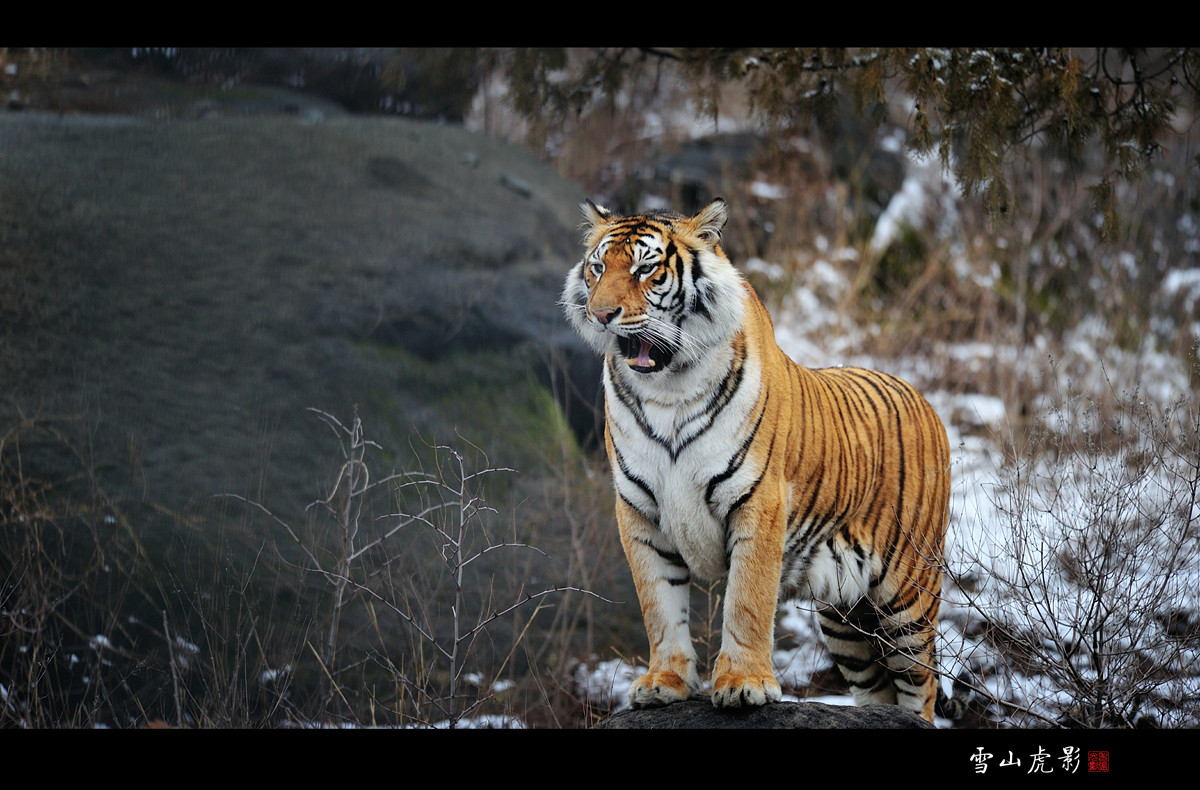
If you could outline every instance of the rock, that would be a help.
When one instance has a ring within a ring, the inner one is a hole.
[[[0,435],[24,419],[75,420],[88,442],[88,463],[103,491],[185,513],[221,494],[254,496],[296,514],[321,494],[317,474],[334,450],[310,406],[347,420],[357,405],[369,436],[390,451],[405,452],[411,442],[468,440],[484,449],[492,462],[536,477],[534,445],[546,456],[556,416],[546,414],[550,391],[581,393],[570,415],[580,435],[592,430],[600,364],[577,340],[557,306],[562,280],[578,253],[577,206],[585,194],[519,147],[453,126],[376,117],[330,116],[317,123],[282,113],[169,121],[124,116],[62,115],[28,111],[0,114],[0,377]],[[25,456],[26,472],[53,481],[63,468],[48,453]]]
[[[707,698],[694,698],[683,702],[659,708],[621,711],[596,725],[595,729],[906,729],[935,728],[932,724],[909,712],[893,705],[872,705],[860,707],[838,706],[817,702],[782,702],[755,708],[728,711],[716,709]]]

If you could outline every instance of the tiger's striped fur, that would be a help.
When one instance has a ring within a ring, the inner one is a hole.
[[[728,208],[719,198],[690,218],[668,211],[621,217],[589,202],[584,206],[587,253],[566,278],[562,301],[570,322],[594,350],[603,355],[607,449],[612,468],[620,536],[638,592],[650,645],[649,671],[632,684],[629,699],[634,708],[669,704],[700,690],[701,682],[688,625],[690,581],[726,578],[722,641],[712,672],[712,702],[719,707],[756,706],[781,699],[771,660],[777,600],[813,597],[826,641],[858,704],[881,702],[901,705],[932,721],[939,685],[934,670],[942,553],[948,515],[949,453],[945,429],[929,404],[909,385],[889,374],[857,368],[808,369],[793,363],[777,346],[769,313],[719,246]]]

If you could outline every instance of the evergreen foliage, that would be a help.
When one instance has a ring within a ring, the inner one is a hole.
[[[525,49],[488,52],[489,64],[504,69],[513,108],[529,119],[538,138],[568,117],[617,100],[623,87],[646,79],[661,80],[668,74],[687,83],[694,92],[700,113],[716,118],[724,86],[741,85],[759,122],[774,130],[832,123],[835,109],[846,101],[870,124],[883,122],[889,103],[906,115],[907,144],[914,153],[938,155],[965,194],[980,194],[994,218],[1001,219],[1011,212],[1011,184],[1004,167],[1025,147],[1042,144],[1064,158],[1080,158],[1088,145],[1097,145],[1105,160],[1102,178],[1090,188],[1094,207],[1104,215],[1103,235],[1111,239],[1116,227],[1113,181],[1134,178],[1176,132],[1175,124],[1191,124],[1200,93],[1200,49],[1072,48],[975,48],[678,48]]]

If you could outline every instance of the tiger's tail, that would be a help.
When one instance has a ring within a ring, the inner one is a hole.
[[[938,683],[935,704],[935,715],[941,718],[953,721],[960,719],[965,713],[969,690],[960,680],[956,680],[953,685],[951,695],[946,694],[940,682]]]

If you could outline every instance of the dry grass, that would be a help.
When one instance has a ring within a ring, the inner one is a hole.
[[[275,516],[267,506],[238,497],[224,498],[218,523],[200,526],[196,540],[169,547],[146,547],[138,533],[155,528],[98,491],[92,499],[61,506],[64,483],[44,484],[26,478],[20,465],[21,447],[35,441],[56,441],[75,460],[79,482],[90,483],[85,456],[73,453],[67,434],[33,419],[9,432],[0,443],[0,491],[3,495],[0,555],[8,572],[0,581],[1,673],[0,722],[15,727],[144,727],[162,723],[182,727],[377,726],[454,726],[481,719],[493,726],[524,725],[530,713],[545,726],[579,726],[587,714],[554,670],[602,620],[592,609],[610,604],[582,587],[554,580],[556,572],[539,548],[516,537],[483,497],[489,477],[512,471],[473,465],[472,454],[434,446],[425,470],[381,473],[380,448],[368,439],[358,418],[346,424],[321,411],[317,415],[337,441],[328,490],[308,508],[309,519],[295,526]],[[594,579],[603,574],[594,561],[592,526],[576,525],[568,575]],[[593,487],[574,485],[577,497]],[[199,539],[214,530],[216,541]]]

